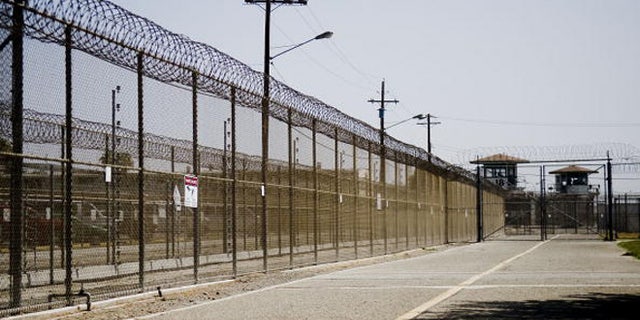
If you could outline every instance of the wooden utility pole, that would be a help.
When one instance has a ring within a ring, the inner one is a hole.
[[[380,167],[381,173],[380,177],[381,187],[382,188],[381,193],[382,204],[380,209],[383,211],[384,224],[384,243],[385,255],[387,252],[387,240],[386,217],[386,167],[385,160],[386,156],[385,137],[384,116],[385,110],[385,103],[394,103],[396,104],[400,101],[393,99],[395,100],[385,100],[385,83],[383,79],[381,86],[381,99],[379,100],[371,99],[367,101],[370,103],[379,103],[380,105],[379,111],[380,125]]]

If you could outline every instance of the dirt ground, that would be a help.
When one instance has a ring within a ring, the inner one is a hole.
[[[290,270],[272,271],[265,273],[254,273],[240,276],[232,280],[194,286],[164,290],[161,297],[158,292],[104,301],[94,302],[90,311],[86,311],[86,304],[80,304],[75,308],[35,314],[19,317],[23,319],[43,320],[48,319],[95,319],[104,320],[133,318],[198,304],[276,285],[331,272],[357,267],[420,256],[445,249],[454,244],[444,246],[432,247],[419,249],[381,256],[326,264]]]

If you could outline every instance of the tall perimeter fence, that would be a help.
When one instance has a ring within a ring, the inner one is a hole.
[[[0,171],[0,204],[2,211],[0,230],[0,316],[65,306],[168,287],[233,278],[239,275],[368,257],[453,242],[478,241],[504,226],[504,195],[492,185],[479,183],[474,173],[455,167],[421,149],[388,137],[380,146],[378,130],[271,78],[269,101],[268,161],[263,162],[261,136],[263,74],[209,46],[172,33],[109,2],[96,0],[0,1]]]

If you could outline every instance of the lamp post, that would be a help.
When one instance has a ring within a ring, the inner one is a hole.
[[[421,120],[428,118],[428,115],[420,114],[418,114],[412,117],[395,123],[385,128],[388,129],[394,127],[406,122],[414,119]]]
[[[433,122],[432,123],[431,118],[437,118],[431,114],[427,114],[426,116],[427,122],[420,122],[416,124],[428,127],[427,128],[427,147],[428,159],[430,163],[431,161],[431,153],[432,155],[431,149],[432,151],[431,144],[431,126],[434,125],[441,124],[441,122]]]
[[[332,37],[334,33],[330,31],[326,31],[316,36],[301,43],[295,45],[290,48],[279,53],[269,58],[269,60],[272,60],[282,55],[295,49],[311,42],[315,40],[327,39]]]
[[[293,47],[273,57],[270,56],[270,25],[272,4],[289,4],[306,5],[308,0],[245,0],[245,2],[250,4],[265,3],[265,22],[264,45],[263,99],[262,100],[262,159],[261,163],[262,201],[262,234],[263,260],[263,270],[267,272],[267,212],[267,180],[268,160],[269,154],[268,147],[269,119],[270,81],[270,61],[274,58],[305,44],[313,40],[331,37],[332,33],[326,32],[314,38]]]

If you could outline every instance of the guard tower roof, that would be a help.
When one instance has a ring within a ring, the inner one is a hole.
[[[571,165],[560,169],[549,172],[551,174],[576,173],[588,173],[586,174],[598,173],[598,171],[583,167],[575,165]]]
[[[530,162],[528,160],[511,156],[505,154],[499,153],[493,155],[478,159],[470,162],[470,163],[475,164],[509,164],[526,163]]]

